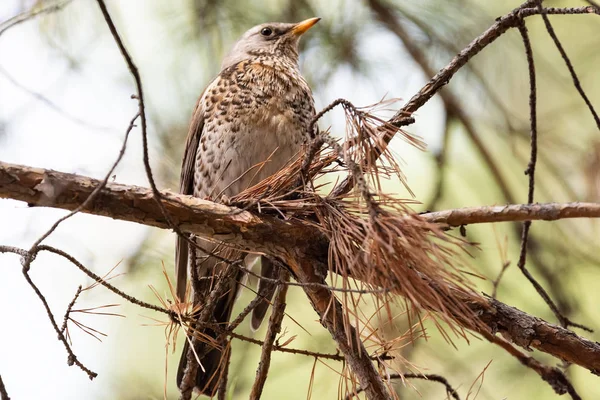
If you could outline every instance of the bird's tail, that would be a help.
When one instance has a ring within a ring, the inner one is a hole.
[[[268,281],[264,279],[259,279],[258,283],[257,294],[262,299],[254,309],[252,313],[251,326],[254,331],[258,330],[267,312],[276,289],[277,285],[271,281]],[[261,258],[261,276],[270,279],[277,279],[279,273],[279,269],[271,260],[263,256]]]
[[[208,351],[205,355],[201,356],[200,360],[201,366],[198,366],[196,376],[194,382],[194,388],[200,393],[211,397],[215,395],[219,386],[218,383],[222,377],[223,369],[226,361],[223,356],[224,354],[223,348],[211,347],[215,345],[196,341],[198,342],[195,348],[195,353],[199,356]],[[177,375],[177,384],[181,389],[181,383],[184,376],[186,367],[188,364],[189,342],[186,340],[180,360]],[[206,334],[212,334],[214,340],[216,336],[212,330],[211,332],[203,332]],[[211,346],[210,350],[207,346]]]
[[[198,366],[196,375],[193,384],[195,390],[202,394],[210,396],[214,396],[218,390],[220,379],[225,379],[224,374],[228,356],[227,344],[226,337],[218,340],[218,333],[209,328],[203,328],[198,330],[195,335],[195,353],[190,355],[194,362],[198,356],[201,365]],[[230,291],[217,300],[213,316],[219,326],[226,327],[231,315],[239,285],[240,275],[232,283],[232,287]],[[180,389],[189,362],[188,355],[190,347],[190,342],[186,339],[179,365],[177,375],[177,384]]]

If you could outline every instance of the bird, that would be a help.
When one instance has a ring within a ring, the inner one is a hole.
[[[316,113],[312,92],[299,70],[299,39],[321,19],[311,18],[297,23],[264,23],[246,31],[223,59],[220,72],[201,94],[193,112],[185,145],[180,180],[180,193],[210,199],[230,198],[282,169],[288,163],[298,157],[302,148],[311,139],[310,124]],[[273,262],[263,255],[245,254],[239,251],[192,236],[195,246],[183,237],[177,237],[175,261],[176,294],[180,302],[184,300],[189,272],[193,269],[199,279],[195,287],[201,306],[219,279],[228,279],[225,294],[218,298],[212,317],[214,323],[224,326],[229,321],[244,273],[239,268],[232,278],[223,275],[227,265],[223,260],[237,261],[242,260],[248,268],[260,260],[262,277],[275,278],[278,272]],[[226,360],[225,341],[211,328],[199,328],[198,336],[205,338],[195,341],[195,353],[200,361],[193,384],[193,389],[202,395],[215,396]],[[274,283],[259,279],[257,294],[261,299],[252,314],[251,325],[254,330],[258,329],[266,313],[275,290]],[[190,363],[195,362],[189,351],[190,341],[186,339],[177,374],[177,384],[181,391],[191,390],[189,383],[184,389],[182,382]]]

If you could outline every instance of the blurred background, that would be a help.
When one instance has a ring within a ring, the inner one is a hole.
[[[312,87],[318,110],[341,96],[361,107],[386,98],[410,99],[430,77],[499,17],[519,5],[521,1],[443,0],[331,0],[281,0],[242,2],[230,0],[131,0],[106,2],[143,78],[149,123],[151,165],[160,188],[176,190],[188,120],[197,97],[219,70],[221,58],[237,38],[250,27],[268,21],[296,22],[316,15],[323,19],[303,38],[300,68]],[[2,0],[0,7],[0,160],[101,178],[116,158],[128,125],[138,108],[132,79],[94,1],[58,1]],[[528,76],[522,41],[516,29],[507,33],[460,70],[445,91],[419,110],[409,131],[425,139],[428,151],[418,151],[399,140],[392,142],[417,200],[416,211],[527,202],[527,178],[523,173],[529,157]],[[38,299],[22,277],[17,256],[0,254],[0,373],[12,399],[157,399],[178,397],[174,379],[179,353],[166,346],[164,318],[133,306],[100,287],[83,293],[77,305],[81,308],[120,304],[111,310],[127,318],[92,315],[78,316],[81,322],[103,333],[101,342],[71,325],[74,350],[82,362],[100,375],[92,383],[80,369],[67,366],[65,350],[55,335]],[[538,73],[539,150],[536,202],[595,201],[600,200],[600,136],[591,115],[574,88],[569,75],[539,17],[527,19]],[[149,285],[169,298],[163,267],[172,274],[175,235],[170,232],[95,216],[78,215],[64,223],[46,242],[67,251],[101,276],[117,265],[112,283],[138,298],[158,303]],[[527,265],[566,317],[599,330],[599,223],[588,220],[533,223]],[[444,375],[465,399],[547,399],[556,396],[547,384],[504,352],[475,337],[449,344],[429,325],[429,338],[404,347],[401,354],[410,362],[399,369]],[[468,263],[488,280],[474,281],[487,294],[504,264],[511,262],[498,288],[498,299],[556,324],[556,318],[516,268],[520,230],[518,225],[507,223],[467,227],[468,239],[479,243]],[[263,399],[306,399],[311,384],[313,400],[338,397],[340,362],[316,363],[313,358],[275,353]],[[600,109],[600,20],[598,16],[550,16],[593,105]],[[17,201],[0,200],[0,244],[28,248],[65,211],[33,208]],[[32,277],[43,290],[59,321],[78,286],[93,283],[63,260],[44,253],[33,264]],[[287,312],[299,323],[284,319],[285,339],[298,335],[289,346],[329,352],[336,350],[301,290],[291,287]],[[245,399],[253,381],[260,348],[234,340],[229,397]],[[142,166],[140,130],[135,128],[114,178],[119,183],[148,186]],[[443,386],[420,380],[395,386],[403,399],[445,399]],[[600,398],[600,381],[586,370],[572,365],[566,372],[584,399]],[[322,119],[319,125],[341,136],[345,130],[341,110]],[[40,15],[6,29],[18,15],[25,16],[54,4],[61,10]],[[399,182],[387,182],[386,190],[406,198],[411,197]],[[581,6],[585,1],[545,1],[546,6]],[[559,360],[534,352],[541,361],[555,366]],[[237,305],[240,309],[252,299],[246,292]],[[599,342],[600,334],[575,331]],[[240,332],[252,335],[245,323]],[[262,339],[265,327],[253,335]]]

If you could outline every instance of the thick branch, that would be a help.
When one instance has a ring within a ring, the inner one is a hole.
[[[257,215],[232,207],[166,191],[162,193],[167,209],[185,232],[192,233],[261,251],[276,253],[289,246],[304,249],[314,246],[308,255],[318,256],[321,261],[327,250],[326,238],[312,227],[299,221],[286,221],[267,215]],[[0,162],[0,197],[24,201],[33,206],[44,206],[72,210],[78,207],[101,182],[95,179],[73,174]],[[531,221],[536,220],[554,220],[570,218],[600,218],[600,203],[566,203],[519,204],[502,206],[489,206],[462,208],[421,214],[421,218],[431,222],[457,226],[480,223]],[[152,199],[151,190],[142,187],[108,183],[97,200],[82,212],[168,229],[168,225]]]
[[[532,348],[551,354],[567,362],[576,364],[586,368],[596,375],[600,375],[600,344],[580,337],[570,330],[561,327],[547,322],[539,318],[531,316],[515,308],[488,297],[484,308],[479,305],[472,307],[479,315],[481,320],[489,326],[493,333],[499,332],[508,340],[528,350]]]
[[[352,371],[367,395],[367,399],[377,399],[384,400],[392,398],[381,377],[377,371],[374,364],[370,359],[362,341],[356,339],[359,335],[355,328],[344,320],[344,312],[340,303],[335,297],[330,290],[321,287],[305,286],[304,290],[315,310],[321,317],[320,323],[327,328],[336,342],[339,349],[344,355]],[[316,274],[314,266],[309,260],[305,259],[290,265],[298,281],[304,283],[324,283],[324,279]]]
[[[301,284],[322,283],[322,279],[316,275],[315,265],[327,263],[328,241],[314,226],[295,220],[286,221],[267,215],[257,215],[234,208],[187,196],[163,192],[165,206],[175,221],[179,222],[183,231],[217,239],[258,251],[263,251],[284,260]],[[464,295],[463,302],[471,304],[492,331],[500,331],[508,339],[516,343],[527,345],[595,372],[600,371],[600,345],[582,338],[570,331],[548,323],[491,299],[482,302],[479,297]],[[0,198],[9,198],[24,201],[32,205],[73,210],[83,203],[100,181],[82,176],[0,162]],[[518,205],[459,209],[425,214],[420,216],[430,221],[456,226],[474,223],[586,217],[600,217],[600,204],[592,203],[544,204]],[[149,189],[112,183],[108,183],[94,202],[81,211],[88,213],[164,228],[168,226]],[[341,311],[324,299],[334,299],[326,287],[304,286],[315,308],[327,317],[322,321],[335,335],[342,328]],[[347,356],[361,354],[358,348],[341,349]],[[355,357],[356,363],[369,358],[365,357]],[[466,320],[462,326],[473,328]]]
[[[325,237],[301,222],[290,223],[271,216],[259,216],[231,207],[192,197],[164,191],[161,196],[165,206],[171,217],[184,232],[191,233],[274,255],[280,256],[290,249],[297,251],[306,251],[307,255],[315,254],[326,255],[327,245]],[[24,201],[33,206],[42,206],[73,210],[83,203],[92,192],[101,182],[87,177],[55,171],[0,162],[0,198],[9,198]],[[108,183],[95,200],[81,211],[87,213],[168,229],[168,224],[157,204],[150,189],[113,183]]]

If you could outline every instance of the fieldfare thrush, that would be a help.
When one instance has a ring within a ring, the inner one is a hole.
[[[268,23],[256,26],[246,32],[224,59],[221,71],[201,95],[194,110],[189,129],[182,166],[180,193],[205,198],[219,199],[233,196],[277,172],[299,155],[300,149],[310,136],[309,126],[315,112],[312,94],[298,67],[298,45],[301,35],[318,22],[320,18],[313,18],[295,24],[281,23]],[[177,238],[176,259],[177,295],[181,301],[185,295],[188,270],[194,268],[198,279],[195,298],[201,309],[211,292],[220,280],[227,279],[227,290],[216,300],[211,322],[224,327],[229,322],[234,302],[244,273],[238,268],[233,275],[224,276],[228,265],[222,258],[233,261],[243,260],[248,268],[260,257],[262,277],[277,277],[274,265],[265,256],[245,255],[228,247],[193,237],[198,249],[181,238]],[[211,396],[215,394],[223,374],[225,361],[225,340],[210,328],[200,328],[194,334],[203,340],[196,340],[195,353],[200,361],[193,385],[198,392]],[[258,329],[266,313],[275,288],[273,284],[259,280],[257,293],[263,299],[253,311],[251,323],[253,329]],[[189,384],[182,385],[182,379],[190,374],[190,364],[197,362],[186,340],[177,375],[177,383],[182,391],[192,390]]]

